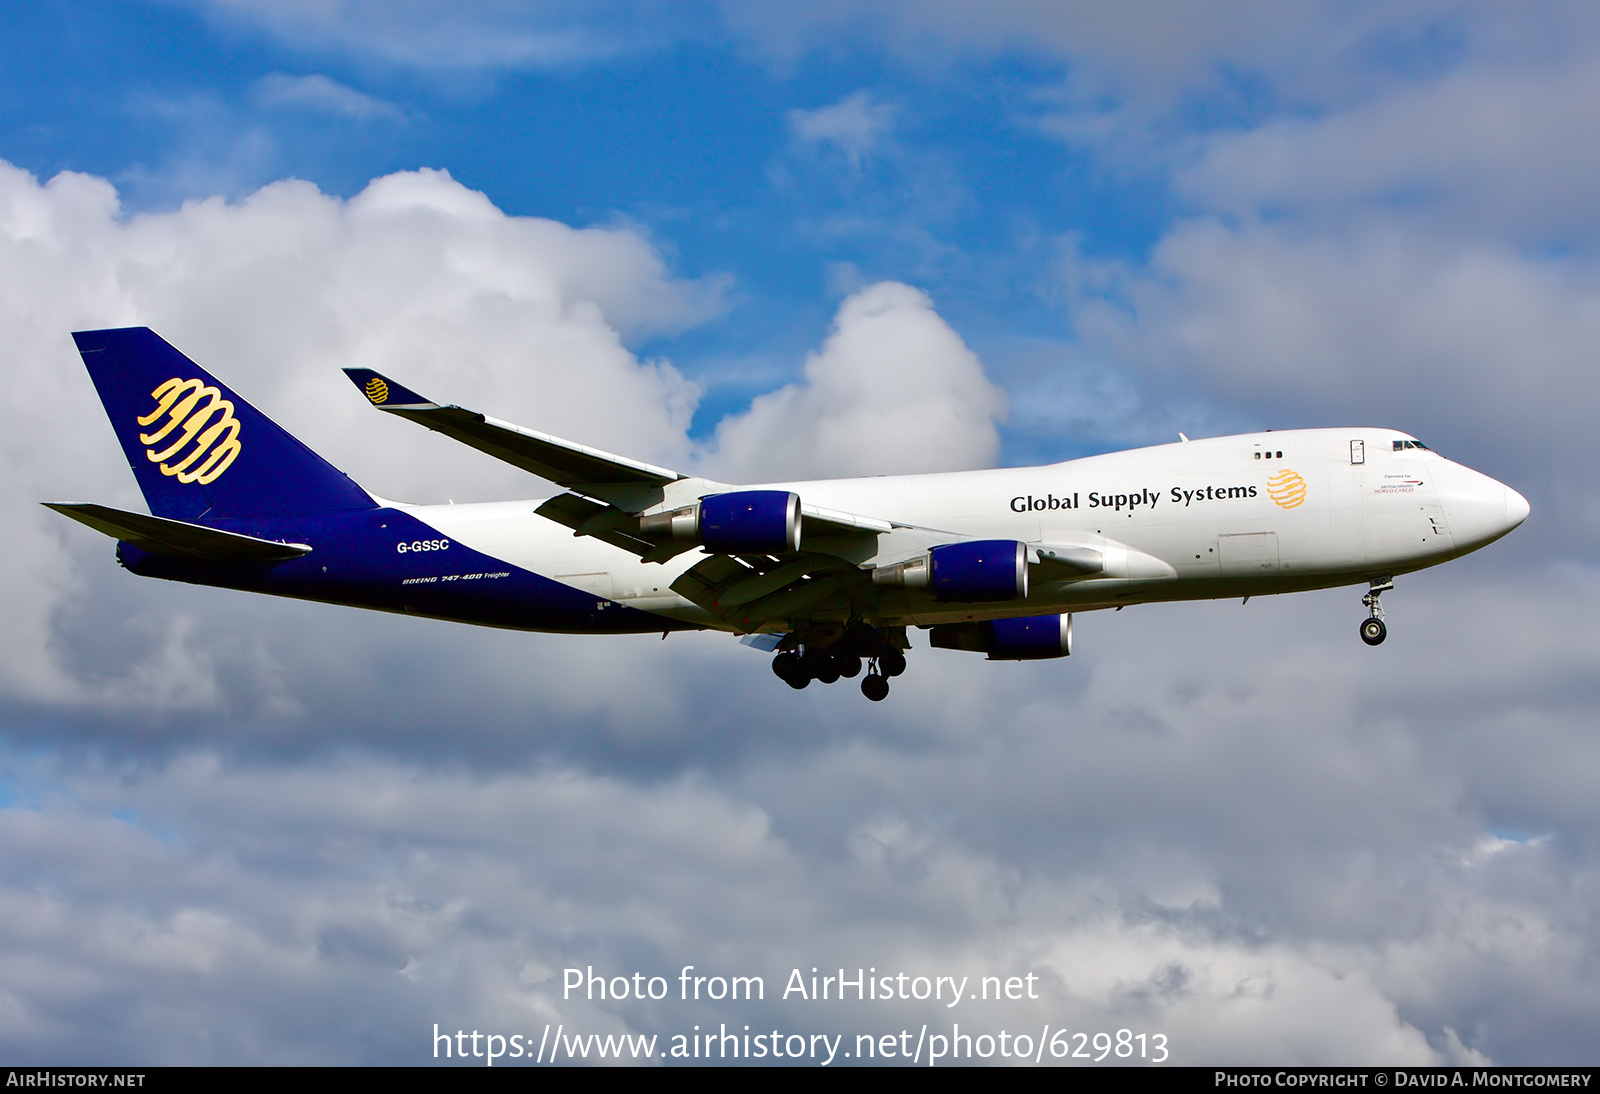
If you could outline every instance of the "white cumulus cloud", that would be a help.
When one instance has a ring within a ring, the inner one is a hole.
[[[51,637],[54,613],[78,594],[83,578],[69,560],[92,543],[37,504],[46,500],[93,500],[135,509],[141,506],[68,334],[73,330],[148,324],[372,490],[407,501],[530,496],[542,489],[525,475],[420,431],[391,430],[375,419],[338,370],[341,366],[372,366],[442,400],[477,406],[549,431],[668,464],[684,464],[690,453],[685,430],[698,393],[670,364],[636,360],[621,335],[691,326],[722,308],[722,283],[675,279],[649,242],[628,229],[575,229],[552,221],[508,216],[440,171],[419,171],[381,178],[347,201],[302,182],[275,183],[234,204],[219,198],[187,203],[176,211],[123,217],[115,191],[105,180],[67,173],[42,184],[18,168],[0,163],[0,329],[7,331],[10,398],[0,413],[0,445],[10,469],[0,497],[15,565],[32,576],[0,591],[0,610],[8,617],[0,677],[11,694],[59,698],[79,694]],[[153,645],[163,653],[104,694],[137,704],[139,688],[156,704],[209,695],[205,684],[172,678],[202,672],[205,658],[184,656],[181,628]]]
[[[757,398],[746,413],[723,420],[716,431],[715,448],[705,465],[739,481],[959,470],[991,466],[999,454],[998,425],[1007,413],[1005,394],[987,380],[980,360],[936,311],[927,295],[905,284],[886,282],[860,289],[841,304],[828,341],[806,361],[803,381]]]

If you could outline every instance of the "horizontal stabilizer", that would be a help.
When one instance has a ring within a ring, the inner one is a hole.
[[[43,503],[48,507],[102,533],[154,554],[224,562],[260,562],[289,560],[310,553],[310,545],[278,542],[215,529],[181,521],[122,511],[96,504]]]

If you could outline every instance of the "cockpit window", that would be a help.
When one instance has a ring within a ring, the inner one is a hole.
[[[1429,451],[1428,446],[1419,441],[1413,440],[1393,440],[1393,451],[1399,451],[1406,449],[1416,449]]]

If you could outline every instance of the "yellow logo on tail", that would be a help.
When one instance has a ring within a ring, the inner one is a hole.
[[[386,402],[389,396],[389,390],[386,383],[379,377],[375,376],[365,384],[364,392],[373,404],[380,405]]]
[[[1307,495],[1308,487],[1302,476],[1292,470],[1285,468],[1278,471],[1267,480],[1267,492],[1276,504],[1285,509],[1292,509],[1303,503]]]
[[[242,424],[235,418],[232,402],[222,398],[219,389],[195,379],[185,380],[173,377],[150,393],[158,402],[154,411],[135,420],[141,426],[149,427],[164,415],[169,419],[155,432],[139,434],[139,441],[147,447],[147,459],[158,464],[162,473],[184,483],[209,484],[221,475],[243,450],[239,437]],[[180,425],[181,430],[170,444],[158,451],[157,447]]]

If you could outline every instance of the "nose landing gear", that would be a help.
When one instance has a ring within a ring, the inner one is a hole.
[[[1362,640],[1370,646],[1377,646],[1385,640],[1387,632],[1380,600],[1381,594],[1393,588],[1393,580],[1386,576],[1371,579],[1369,583],[1369,592],[1362,597],[1362,604],[1369,609],[1370,617],[1361,623],[1360,632]]]

